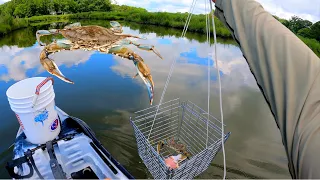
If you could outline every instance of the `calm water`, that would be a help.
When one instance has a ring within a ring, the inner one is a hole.
[[[146,88],[139,76],[136,80],[131,78],[136,72],[133,62],[111,55],[78,50],[73,52],[62,52],[52,55],[61,70],[66,76],[74,81],[74,85],[68,84],[56,78],[54,86],[56,95],[56,104],[69,114],[85,120],[108,150],[137,178],[151,178],[137,153],[135,140],[129,118],[132,112],[148,107],[148,97]],[[239,48],[231,40],[225,41],[219,40],[218,49],[218,58],[221,68],[223,95],[223,103],[226,131],[231,131],[232,135],[226,143],[227,171],[227,178],[290,178],[287,168],[287,161],[279,132],[269,109],[262,96]],[[205,35],[187,33],[187,37],[183,39],[179,38],[181,31],[153,26],[145,26],[124,23],[124,32],[145,37],[148,40],[136,40],[140,43],[154,44],[164,58],[164,60],[159,59],[155,54],[138,49],[133,46],[129,46],[143,58],[150,68],[155,82],[155,95],[154,104],[158,104],[173,58],[178,60],[164,100],[180,97],[180,99],[190,100],[201,107],[206,109],[207,101],[207,55],[211,50],[205,42]],[[8,104],[5,93],[8,87],[20,80],[30,77],[50,75],[42,67],[39,62],[39,54],[42,49],[36,42],[34,36],[37,29],[48,29],[48,25],[20,30],[0,39],[0,130],[1,143],[0,148],[0,178],[9,178],[3,166],[11,157],[12,148],[9,148],[13,142],[18,128],[18,123]],[[218,86],[213,60],[212,64],[211,85],[211,113],[219,117]],[[199,178],[220,178],[223,174],[222,153],[220,152],[206,172],[202,174]],[[96,21],[92,22],[82,22],[82,24],[96,24],[108,26],[108,21]],[[50,26],[64,26],[58,23]]]

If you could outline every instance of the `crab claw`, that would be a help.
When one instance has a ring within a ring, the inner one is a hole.
[[[145,83],[147,87],[149,98],[150,105],[152,105],[154,96],[154,91],[153,87],[154,89],[153,84],[152,77],[150,74],[146,79],[147,83],[146,81]]]
[[[52,59],[48,58],[48,53],[44,50],[43,50],[40,55],[40,62],[45,69],[51,74],[68,83],[74,84],[75,83],[71,80],[65,77],[59,69],[55,62]]]
[[[50,30],[38,30],[36,33],[36,38],[38,42],[41,46],[45,46],[47,44],[45,44],[40,41],[40,37],[46,35],[57,34],[60,32],[56,29],[52,29]]]
[[[159,56],[162,60],[163,58],[160,54],[155,48],[153,45],[147,45],[141,44],[137,46],[138,48],[149,51],[153,51],[157,56]]]
[[[150,106],[151,104],[152,106],[154,93],[152,83],[149,78],[145,78],[144,82],[147,87],[149,98]],[[149,77],[151,78],[152,81],[152,79],[151,74]]]
[[[144,82],[147,87],[150,103],[152,106],[154,94],[154,83],[152,77],[150,73],[150,70],[146,64],[145,64],[143,59],[137,54],[128,48],[121,45],[117,46],[116,46],[109,49],[108,53],[110,53],[115,54],[119,56],[127,59],[132,60],[135,65],[137,69],[137,74],[133,77],[136,77],[138,74]]]
[[[113,27],[111,28],[114,32],[121,33],[123,32],[122,27],[119,22],[115,21],[110,21],[110,25]]]
[[[148,67],[143,61],[138,61],[134,60],[134,64],[136,65],[138,72],[141,78],[144,82],[147,88],[149,97],[150,105],[152,105],[154,96],[154,83],[152,77],[152,76]]]
[[[131,43],[140,49],[148,51],[152,51],[158,56],[162,59],[163,59],[163,58],[158,51],[158,49],[157,51],[153,45],[144,44],[140,44],[132,41],[129,42]]]

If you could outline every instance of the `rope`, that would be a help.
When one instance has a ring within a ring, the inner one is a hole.
[[[216,32],[214,18],[212,5],[212,1],[210,0],[210,7],[211,13],[210,11],[212,18],[212,22],[214,38],[214,48],[215,56],[213,57],[213,53],[212,55],[212,59],[213,58],[215,58],[218,79],[219,85],[219,101],[220,107],[221,125],[222,132],[221,137],[222,148],[223,154],[223,158],[224,172],[223,179],[225,180],[226,176],[226,159],[225,155],[224,140],[224,119],[223,115],[222,98],[221,81],[219,69],[219,66],[217,58],[217,48],[216,44],[217,44]]]
[[[165,94],[167,89],[167,87],[171,78],[175,64],[176,64],[176,59],[178,58],[174,58],[173,63],[171,65],[167,79],[161,96],[159,104],[157,107],[156,113],[152,123],[150,131],[148,135],[147,139],[149,142],[149,138],[153,129],[153,128],[157,114],[159,110],[160,105],[161,105]],[[185,23],[183,31],[181,37],[182,38],[184,37],[187,31],[192,15],[192,13],[194,9],[195,5],[197,1],[198,0],[193,0],[192,4],[188,13],[189,13]]]
[[[207,125],[206,129],[207,131],[206,144],[206,148],[208,148],[208,144],[209,128],[210,111],[210,81],[210,63],[209,54],[207,58],[208,64],[208,94],[207,107],[208,105],[207,114],[207,120],[206,125]],[[208,45],[211,46],[210,43],[210,18],[207,9],[207,0],[205,0],[205,6],[206,22],[206,32]]]
[[[192,4],[191,8],[191,12],[189,14],[190,17],[188,21],[187,20],[187,24],[184,32],[181,37],[184,37],[186,33],[189,26],[189,25],[192,15],[195,5],[197,1],[198,0],[194,0],[193,3],[195,4]]]

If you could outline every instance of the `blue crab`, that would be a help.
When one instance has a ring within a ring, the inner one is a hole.
[[[63,75],[54,61],[48,57],[50,54],[64,50],[73,50],[77,49],[88,50],[96,50],[105,53],[114,54],[126,59],[132,60],[137,70],[137,74],[133,76],[134,78],[139,75],[147,87],[149,96],[150,103],[151,105],[153,101],[154,87],[154,83],[151,75],[150,70],[141,57],[126,46],[131,44],[143,50],[152,51],[162,59],[162,57],[153,45],[146,45],[137,43],[128,39],[129,37],[142,39],[140,37],[128,34],[122,34],[122,27],[117,21],[110,21],[112,28],[107,28],[99,26],[83,26],[79,23],[70,24],[61,29],[39,30],[36,33],[36,37],[39,44],[44,47],[40,54],[40,61],[43,67],[51,74],[68,83],[75,83]],[[61,34],[64,38],[55,41],[47,45],[40,41],[40,37],[46,35],[54,35],[57,34]]]

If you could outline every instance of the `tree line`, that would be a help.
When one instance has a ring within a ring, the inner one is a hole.
[[[292,16],[291,19],[287,20],[286,19],[282,19],[276,16],[273,16],[280,22],[294,33],[303,37],[314,39],[315,39],[320,42],[320,21],[317,22],[313,24],[311,21],[307,20],[305,20],[297,16]]]
[[[48,20],[71,19],[91,19],[122,20],[140,23],[180,29],[184,27],[184,23],[187,17],[186,13],[149,12],[145,9],[123,5],[122,6],[116,5],[111,3],[111,0],[12,0],[1,5],[0,6],[0,36],[19,28],[26,27],[33,21],[40,22],[47,22]],[[294,33],[310,47],[314,52],[320,56],[320,21],[314,23],[296,16],[291,17],[289,20],[284,19],[274,16],[275,18]],[[202,33],[206,31],[205,15],[194,15],[190,22],[189,31]],[[216,22],[217,35],[224,38],[232,38],[231,33],[218,19]],[[53,15],[63,15],[61,16],[51,16]]]
[[[82,12],[99,11],[107,12],[111,10],[111,0],[12,0],[7,2],[0,6],[0,14],[7,16],[12,16],[18,18],[23,18],[42,15],[57,14],[66,14]]]
[[[6,20],[12,21],[12,18],[24,18],[28,17],[45,15],[56,14],[72,14],[84,12],[89,12],[96,11],[100,12],[119,11],[135,11],[148,12],[142,8],[138,8],[127,6],[118,6],[111,3],[111,0],[12,0],[1,5],[0,6],[0,16],[1,14],[0,23],[1,19]],[[288,20],[273,16],[293,32],[298,35],[307,38],[315,39],[320,42],[320,21],[313,24],[312,22],[303,19],[297,16],[293,16]]]

